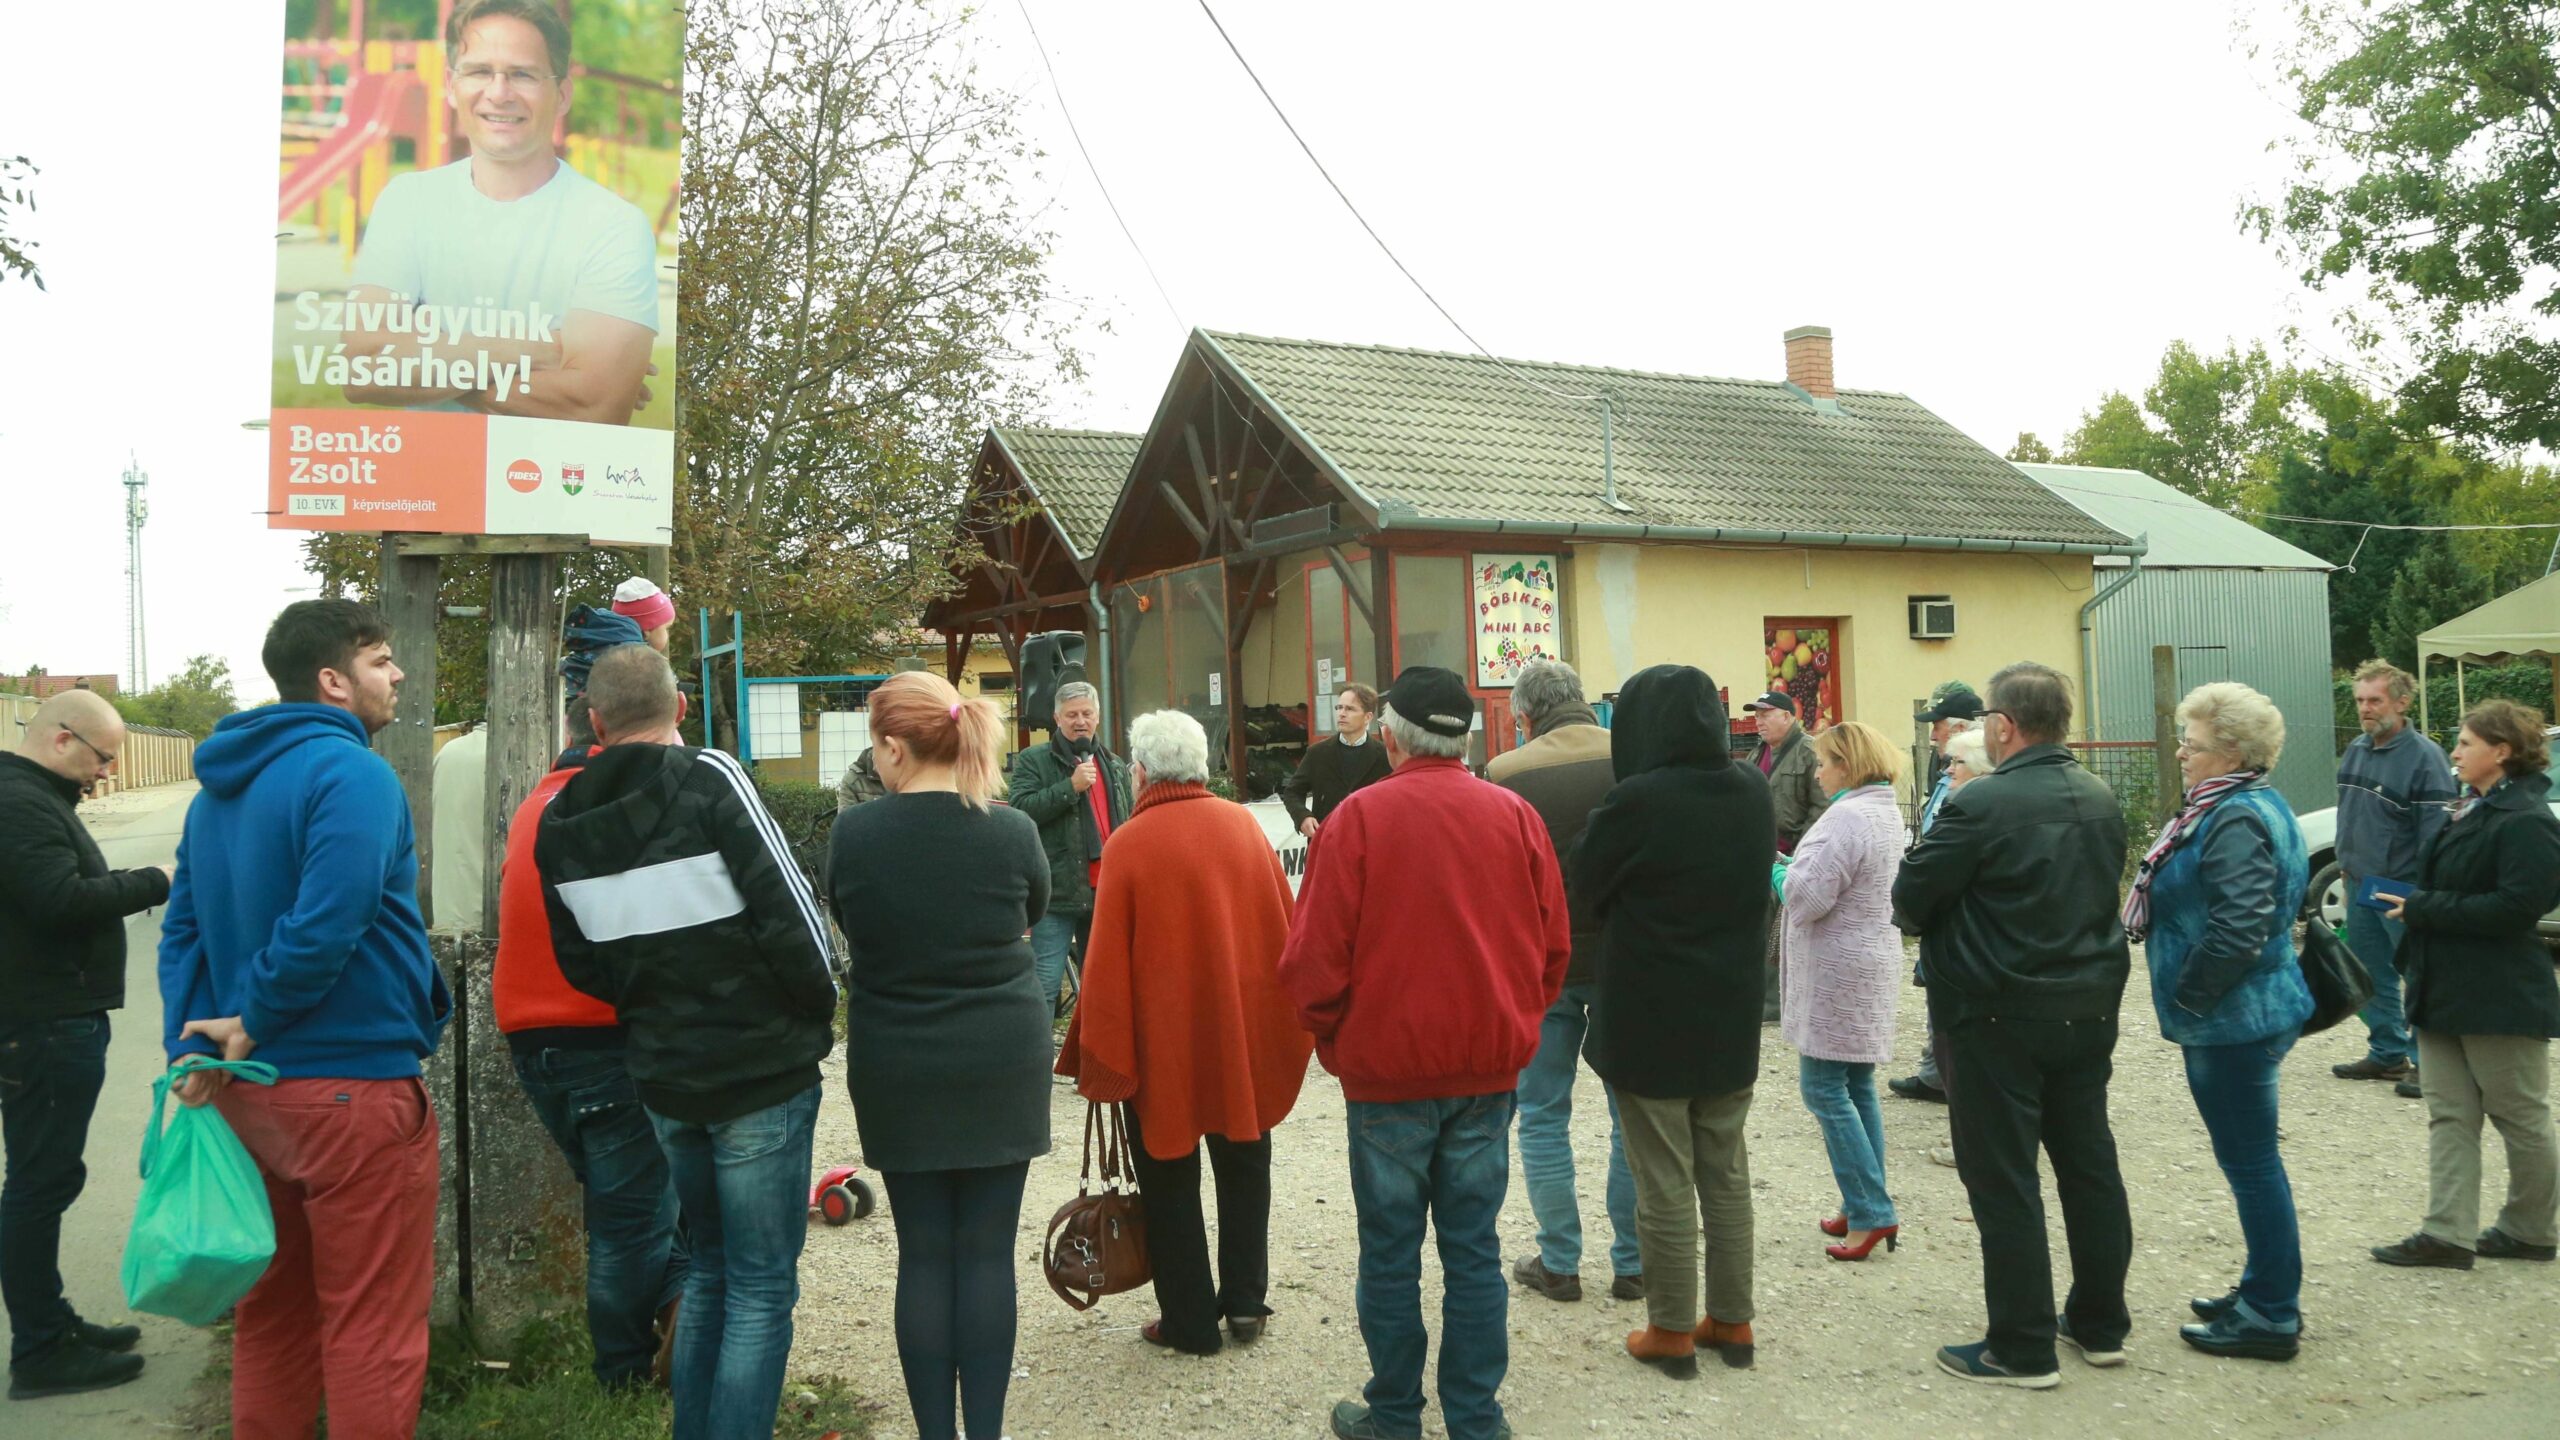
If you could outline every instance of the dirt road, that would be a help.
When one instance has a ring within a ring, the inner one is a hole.
[[[2365,1247],[2413,1231],[2425,1204],[2422,1103],[2328,1076],[2328,1064],[2361,1053],[2360,1025],[2311,1039],[2290,1057],[2284,1075],[2285,1147],[2304,1228],[2306,1341],[2299,1361],[2282,1366],[2205,1359],[2176,1338],[2186,1296],[2227,1290],[2243,1263],[2235,1213],[2188,1096],[2175,1048],[2159,1040],[2138,966],[2118,1061],[2112,1106],[2137,1233],[2129,1365],[2097,1372],[2067,1355],[2060,1389],[2032,1394],[1965,1385],[1934,1369],[1936,1346],[1980,1337],[1979,1246],[1956,1174],[1925,1159],[1947,1133],[1940,1107],[1886,1098],[1890,1181],[1904,1220],[1904,1248],[1859,1266],[1827,1261],[1814,1222],[1838,1206],[1817,1130],[1795,1093],[1795,1055],[1768,1029],[1749,1138],[1758,1206],[1758,1368],[1738,1373],[1709,1363],[1696,1383],[1673,1382],[1629,1361],[1618,1348],[1643,1306],[1605,1299],[1607,1222],[1596,1200],[1606,1126],[1598,1083],[1586,1074],[1577,1102],[1576,1142],[1586,1222],[1586,1301],[1564,1305],[1512,1290],[1512,1362],[1503,1397],[1519,1436],[1689,1436],[1707,1431],[1944,1440],[1971,1435],[2298,1435],[2347,1421],[2408,1415],[2436,1401],[2551,1389],[2560,1378],[2560,1267],[2483,1262],[2473,1273],[2389,1270],[2368,1260]],[[1034,1166],[1021,1247],[1022,1324],[1008,1429],[1017,1440],[1142,1436],[1322,1437],[1332,1403],[1356,1396],[1367,1372],[1351,1300],[1356,1252],[1339,1087],[1319,1070],[1277,1141],[1272,1231],[1275,1319],[1262,1342],[1200,1359],[1149,1348],[1134,1331],[1157,1312],[1147,1291],[1112,1298],[1082,1317],[1067,1311],[1037,1278],[1035,1248],[1050,1210],[1073,1193],[1082,1110],[1067,1090],[1056,1092],[1057,1151]],[[885,1402],[884,1436],[907,1427],[890,1324],[896,1249],[886,1215],[810,1236],[795,1366],[844,1374]],[[819,1133],[820,1160],[855,1154],[851,1111],[834,1074]],[[1516,1166],[1502,1225],[1507,1255],[1528,1253],[1534,1231]],[[2505,1183],[2501,1156],[2490,1143],[2487,1214]],[[1917,1047],[1920,1015],[1906,1008],[1904,1053]],[[1437,1277],[1426,1280],[1425,1309],[1437,1327]]]

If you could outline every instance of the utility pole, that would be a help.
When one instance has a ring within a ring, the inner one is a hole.
[[[126,494],[126,519],[128,534],[128,567],[127,620],[128,635],[127,684],[137,693],[148,689],[141,534],[148,515],[144,492],[149,480],[130,451],[128,467],[122,476]]]

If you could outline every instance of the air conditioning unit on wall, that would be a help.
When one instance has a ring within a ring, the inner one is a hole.
[[[1951,596],[1909,596],[1908,605],[1911,637],[1920,640],[1941,640],[1954,638],[1956,631],[1956,608]]]

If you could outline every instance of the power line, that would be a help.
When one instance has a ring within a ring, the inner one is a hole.
[[[1411,285],[1476,351],[1525,384],[1560,399],[1583,402],[1605,402],[1606,394],[1573,394],[1544,383],[1524,373],[1492,353],[1443,305],[1401,260],[1360,211],[1317,156],[1243,54],[1207,0],[1197,0],[1202,10],[1238,63],[1306,157],[1361,228]]]
[[[2547,529],[2560,530],[2560,521],[2465,524],[2409,524],[2312,517],[2239,508],[2224,510],[2191,497],[2184,499],[2165,499],[2038,480],[2047,489],[2096,497],[2113,502],[2150,505],[2183,510],[2201,504],[2214,513],[2242,519],[2261,519],[2300,524],[2321,525],[2372,530],[2422,532],[2504,532]]]
[[[1016,0],[1017,6],[1031,34],[1049,77],[1061,111],[1081,156],[1124,236],[1140,260],[1161,299],[1179,326],[1187,331],[1190,327],[1181,310],[1174,302],[1108,189],[1072,115],[1050,57],[1029,12],[1026,0]]]

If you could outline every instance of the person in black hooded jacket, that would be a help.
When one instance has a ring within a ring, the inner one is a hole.
[[[771,1433],[788,1359],[820,1087],[818,1062],[831,1046],[836,990],[824,924],[785,840],[735,759],[676,739],[683,703],[666,659],[642,643],[612,648],[594,663],[586,693],[601,752],[562,790],[542,817],[535,847],[558,966],[571,985],[613,1005],[625,1028],[628,1069],[665,1154],[690,1231],[691,1256],[671,1378],[675,1439]]]
[[[1726,712],[1713,680],[1693,667],[1663,664],[1640,672],[1623,686],[1613,717],[1610,754],[1618,782],[1590,819],[1573,862],[1574,885],[1604,929],[1587,1052],[1593,1068],[1617,1094],[1628,1162],[1634,1173],[1649,1326],[1628,1336],[1629,1354],[1676,1376],[1695,1375],[1697,1344],[1711,1346],[1736,1368],[1751,1363],[1753,1213],[1744,1129],[1758,1067],[1764,953],[1776,828],[1770,786],[1757,770],[1731,763]],[[1698,1307],[1698,1233],[1703,1210],[1707,1248],[1705,1318]]]

